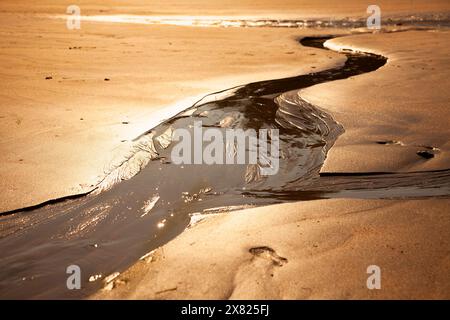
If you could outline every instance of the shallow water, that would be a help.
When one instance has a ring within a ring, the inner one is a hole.
[[[123,271],[145,254],[169,241],[188,227],[193,213],[209,214],[217,211],[283,202],[345,196],[382,198],[393,194],[389,191],[398,188],[397,198],[444,196],[449,194],[449,172],[396,175],[336,176],[320,177],[319,171],[327,152],[343,129],[330,115],[301,99],[298,94],[298,90],[312,85],[373,71],[386,64],[386,58],[377,55],[346,52],[347,60],[343,67],[296,77],[253,83],[209,96],[185,111],[135,140],[129,157],[112,169],[95,193],[76,199],[5,215],[0,218],[0,249],[2,253],[0,260],[0,298],[72,298],[85,297],[102,286],[102,279],[116,271]],[[280,134],[280,170],[276,176],[260,177],[258,166],[240,165],[176,165],[171,162],[170,154],[174,144],[171,139],[173,130],[183,128],[193,131],[194,121],[201,121],[204,128],[214,128],[223,131],[227,128],[248,129],[277,128]],[[82,289],[70,291],[66,287],[66,267],[74,264],[80,266],[82,274]],[[306,38],[301,41],[302,45],[321,48],[326,38]],[[99,275],[97,281],[90,282],[89,277]],[[419,176],[423,184],[416,184]]]
[[[110,23],[118,23],[171,25],[182,26],[209,27],[234,27],[257,28],[261,27],[282,28],[365,28],[367,25],[367,18],[338,18],[328,19],[324,18],[310,19],[271,19],[260,17],[206,16],[192,16],[172,15],[168,16],[146,15],[91,15],[89,16],[81,16],[82,21],[90,21]],[[383,26],[436,27],[450,27],[450,13],[442,13],[424,13],[416,15],[392,15],[387,17],[383,17]],[[51,15],[52,18],[67,19],[67,15]]]

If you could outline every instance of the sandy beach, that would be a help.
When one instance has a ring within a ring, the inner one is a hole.
[[[116,164],[122,162],[136,145],[136,139],[211,93],[259,81],[294,77],[343,67],[348,59],[344,53],[369,53],[387,58],[387,63],[375,71],[317,84],[300,90],[297,97],[330,115],[343,129],[326,154],[320,173],[333,188],[316,196],[289,203],[273,204],[286,200],[255,202],[258,207],[234,211],[232,205],[211,214],[208,209],[198,212],[199,222],[174,215],[189,228],[174,233],[129,267],[98,275],[86,274],[82,284],[96,285],[97,291],[84,298],[97,299],[450,299],[450,231],[448,171],[450,167],[448,67],[450,63],[450,31],[444,27],[411,27],[395,24],[373,33],[364,28],[200,27],[164,24],[130,23],[82,21],[80,30],[68,30],[62,16],[70,2],[54,4],[48,1],[15,1],[0,3],[0,33],[2,37],[0,72],[0,162],[0,212],[18,211],[0,216],[0,245],[13,252],[15,236],[21,247],[29,243],[44,248],[47,240],[29,238],[38,227],[48,231],[47,220],[62,224],[48,241],[77,239],[82,247],[105,246],[103,259],[122,260],[107,247],[120,239],[120,230],[103,244],[100,224],[107,211],[92,215],[89,208],[80,210],[79,225],[59,221],[71,205],[62,203],[33,211],[21,212],[20,208],[38,205],[47,201],[91,192]],[[243,19],[364,19],[367,15],[365,2],[311,1],[191,1],[187,2],[84,0],[78,3],[84,15],[148,17]],[[384,17],[450,14],[449,1],[378,1]],[[370,264],[382,269],[382,286],[380,290],[368,290],[366,283]],[[118,203],[131,210],[124,202],[143,190],[119,193],[134,182],[125,181],[105,208]],[[2,281],[21,279],[27,262],[21,258],[19,271],[0,275],[0,298],[9,297]],[[300,45],[299,38],[338,35],[324,43],[328,50]],[[20,288],[10,293],[13,298],[57,298],[51,289],[39,295],[31,283],[30,296],[20,294]],[[145,178],[159,173],[150,168],[135,185],[142,187]],[[317,192],[324,183],[318,175],[311,185],[318,188],[304,191]],[[144,216],[156,205],[169,208],[170,202],[164,202],[158,197]],[[173,173],[167,177],[174,186],[185,183]],[[3,256],[0,266],[10,265],[15,257]],[[352,178],[351,182],[334,182],[333,177]],[[386,184],[383,179],[390,174],[398,174]],[[141,213],[117,211],[124,216]],[[85,260],[95,261],[89,250]],[[80,199],[81,209],[89,201]],[[70,221],[77,221],[76,210]]]
[[[84,22],[81,31],[66,30],[65,21],[23,17],[17,25],[17,17],[6,14],[1,18],[3,42],[10,45],[2,49],[2,80],[8,85],[2,86],[1,147],[1,179],[0,187],[3,191],[0,212],[38,204],[47,200],[92,190],[104,175],[113,159],[120,158],[122,148],[127,149],[126,142],[135,138],[160,122],[187,108],[206,94],[255,81],[285,77],[333,67],[343,63],[344,58],[333,52],[317,53],[313,50],[300,50],[295,40],[304,31],[280,29],[247,29],[185,28],[181,27],[110,24]],[[318,34],[323,31],[308,31],[307,35]],[[16,32],[24,35],[17,39]],[[33,25],[33,33],[27,30]]]

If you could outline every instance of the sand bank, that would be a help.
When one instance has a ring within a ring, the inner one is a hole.
[[[346,49],[377,53],[389,58],[388,63],[376,72],[344,80],[327,83],[305,89],[299,94],[307,100],[328,110],[338,122],[344,126],[346,132],[338,138],[337,142],[328,154],[321,172],[366,172],[413,171],[446,169],[450,168],[449,143],[450,130],[448,126],[450,93],[448,90],[450,83],[446,66],[450,65],[450,49],[447,45],[450,39],[450,31],[410,31],[400,33],[359,35],[335,39],[327,42],[326,46],[335,50]],[[434,157],[428,160],[416,153],[423,151],[430,153]]]

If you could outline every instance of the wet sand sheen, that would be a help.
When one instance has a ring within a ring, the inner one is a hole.
[[[14,286],[14,290],[1,290],[10,297],[19,297],[25,292],[32,298],[85,296],[100,286],[100,281],[82,284],[86,289],[81,292],[70,292],[64,287],[66,275],[63,269],[69,264],[79,264],[86,276],[100,274],[104,277],[115,271],[124,269],[146,252],[165,243],[184,230],[190,221],[189,213],[198,212],[219,206],[260,205],[285,201],[276,193],[288,190],[299,199],[326,197],[327,190],[312,194],[298,192],[319,190],[320,180],[318,172],[328,150],[341,130],[330,116],[299,98],[295,91],[279,95],[287,91],[306,87],[318,83],[347,77],[375,70],[387,61],[380,56],[347,53],[348,61],[344,67],[299,77],[255,83],[232,90],[232,94],[222,100],[198,104],[192,108],[193,113],[188,116],[184,113],[159,127],[136,141],[135,155],[144,152],[126,167],[120,168],[105,181],[104,188],[109,190],[97,195],[28,212],[5,217],[4,237],[0,242],[5,257],[1,285],[7,287]],[[245,166],[217,166],[181,167],[172,165],[167,161],[170,148],[160,141],[158,146],[154,139],[163,136],[169,128],[189,126],[195,118],[201,118],[207,126],[216,126],[226,116],[233,116],[233,127],[280,127],[285,137],[284,150],[294,150],[299,153],[290,153],[285,164],[287,174],[268,181],[259,181],[255,184],[245,185]],[[126,176],[130,177],[139,171],[144,164],[148,164],[140,174],[109,189],[110,185]],[[23,224],[28,218],[30,227],[23,230],[14,230],[14,223],[20,220]],[[305,39],[302,44],[319,47],[324,40]],[[30,265],[29,261],[38,256],[46,256],[46,260]],[[49,273],[49,265],[58,266],[59,273]],[[24,275],[24,279],[11,280],[19,275]],[[303,133],[298,129],[299,124],[306,128]],[[444,172],[444,181],[448,181],[448,173]],[[261,197],[257,192],[265,192],[267,196]],[[34,235],[31,242],[24,237]],[[361,183],[356,189],[364,189]],[[419,193],[411,196],[427,196]]]

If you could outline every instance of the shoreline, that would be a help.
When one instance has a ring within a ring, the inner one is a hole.
[[[168,25],[190,27],[243,28],[263,28],[267,27],[274,28],[323,29],[329,28],[340,29],[366,29],[367,20],[365,16],[354,17],[344,16],[339,17],[321,16],[303,16],[284,14],[278,15],[272,13],[268,16],[257,15],[231,16],[224,16],[206,15],[202,16],[168,15],[164,16],[156,15],[119,14],[115,15],[110,14],[96,15],[80,15],[80,22],[114,23],[125,24],[158,25]],[[425,12],[417,15],[403,14],[398,14],[384,15],[383,29],[386,28],[400,27],[406,25],[410,28],[433,28],[437,26],[440,28],[450,27],[450,11],[444,13],[445,12]],[[67,20],[71,15],[43,15],[39,17],[52,19]]]

